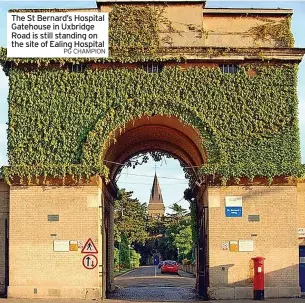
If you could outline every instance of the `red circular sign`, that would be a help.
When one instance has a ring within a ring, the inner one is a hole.
[[[83,266],[87,269],[93,269],[97,266],[98,262],[98,261],[95,255],[89,254],[91,255],[85,255],[83,258],[83,262],[82,260]]]

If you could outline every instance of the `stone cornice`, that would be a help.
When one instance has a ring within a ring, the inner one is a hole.
[[[176,55],[182,56],[187,60],[212,61],[241,61],[252,60],[267,61],[271,60],[278,61],[290,61],[301,62],[303,57],[305,53],[305,48],[235,48],[213,47],[194,47],[190,48],[184,47],[172,47],[166,49],[162,55],[163,58],[170,58]]]
[[[292,15],[294,10],[290,9],[274,9],[254,8],[204,8],[203,12],[204,14],[227,15],[256,15]]]
[[[301,62],[305,53],[305,48],[237,48],[215,47],[165,47],[157,55],[155,60],[149,60],[152,61],[169,61],[180,62],[182,61],[189,62],[193,61],[198,62],[218,62],[216,63],[225,62],[270,62],[268,61],[283,63],[287,63],[292,62],[297,63]],[[36,61],[43,63],[44,59],[48,63],[52,63],[60,62],[61,64],[65,62],[70,63],[72,62],[71,58],[51,58],[37,58],[27,59],[9,58],[1,57],[0,62],[3,66],[6,63],[18,61],[18,66],[23,63],[33,65],[35,65]],[[80,63],[105,63],[114,65],[119,62],[105,60],[102,58],[73,58]],[[138,64],[142,62],[134,62]]]

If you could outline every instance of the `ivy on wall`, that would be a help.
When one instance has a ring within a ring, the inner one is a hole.
[[[293,35],[291,31],[291,17],[289,16],[279,22],[277,20],[262,18],[257,18],[265,23],[251,28],[247,33],[251,36],[257,41],[263,41],[273,39],[276,43],[277,47],[283,47],[281,48],[290,47],[294,47],[294,39]]]
[[[176,54],[173,49],[170,56],[168,46],[172,46],[172,33],[180,33],[167,18],[164,13],[166,5],[121,5],[113,5],[109,17],[109,58],[91,58],[90,61],[97,62],[121,62],[125,63],[130,62],[163,61],[169,60],[176,61],[186,60],[179,49]],[[277,20],[257,17],[263,21],[263,24],[251,28],[244,36],[251,36],[257,41],[264,41],[270,39],[274,40],[278,47],[293,47],[294,41],[291,29],[291,18],[288,17],[278,22]],[[62,66],[66,63],[77,63],[88,62],[88,58],[7,58],[6,53],[6,49],[0,47],[0,63],[13,62],[16,64],[25,63],[37,64],[38,67],[47,65],[54,61],[59,62]],[[232,49],[228,48],[220,48],[206,47],[206,50],[199,50],[200,54],[214,57],[226,55]],[[253,54],[259,55],[261,51],[255,49],[235,49],[235,52],[249,52]],[[207,33],[204,29],[197,29],[203,35]],[[198,52],[198,49],[190,47],[194,53]],[[25,12],[25,10],[10,10],[13,11]],[[54,9],[53,11],[67,11]],[[193,26],[191,23],[187,26]],[[39,10],[42,11],[50,11],[48,10]]]
[[[160,40],[160,30],[170,33],[175,32],[170,21],[164,15],[164,5],[153,6],[149,5],[138,5],[134,6],[128,5],[113,5],[111,13],[109,15],[109,58],[91,58],[90,61],[99,62],[145,62],[151,60],[181,60],[179,53],[171,58],[162,59],[162,54],[167,52],[163,45],[170,45],[171,40],[170,35],[166,35]],[[63,65],[65,63],[75,63],[88,62],[88,58],[21,58],[8,59],[6,55],[6,49],[0,47],[0,62],[4,62],[9,61],[17,64],[22,63],[34,63],[39,66],[48,64],[53,61],[59,62]]]
[[[202,168],[202,172],[208,174],[219,174],[225,178],[247,176],[251,178],[255,176],[265,176],[270,178],[277,175],[288,175],[299,176],[301,171],[299,138],[297,112],[298,103],[296,89],[297,66],[293,65],[280,66],[255,66],[257,76],[251,78],[247,73],[248,67],[242,68],[235,74],[222,74],[219,68],[191,68],[183,71],[178,68],[164,68],[161,73],[150,74],[139,68],[133,69],[86,70],[83,74],[61,70],[38,70],[28,73],[16,68],[10,70],[8,149],[10,166],[6,170],[6,176],[11,177],[15,174],[26,177],[33,174],[63,175],[67,173],[88,175],[93,174],[107,175],[107,171],[103,163],[104,149],[116,128],[123,127],[129,121],[138,117],[155,114],[176,116],[185,123],[199,130],[203,140],[203,146],[207,151],[209,163]]]
[[[141,68],[132,69],[122,68],[99,70],[87,70],[82,73],[78,73],[43,67],[55,59],[34,58],[18,59],[6,58],[6,49],[0,49],[0,60],[10,78],[8,143],[9,165],[4,171],[7,181],[16,175],[30,179],[30,176],[63,176],[67,174],[87,177],[94,174],[107,175],[107,170],[103,163],[104,151],[114,130],[123,126],[129,121],[145,115],[173,115],[200,132],[203,146],[207,151],[209,163],[202,167],[203,174],[220,174],[225,181],[229,178],[264,176],[270,178],[277,175],[300,176],[302,172],[300,161],[300,150],[297,113],[298,104],[296,90],[297,66],[292,64],[283,66],[268,66],[258,65],[241,68],[237,74],[222,74],[219,68],[191,68],[183,71],[176,67],[164,67],[161,73],[148,74]],[[107,59],[97,59],[93,61],[138,62],[157,60],[164,60],[159,56],[162,51],[158,25],[163,24],[169,32],[173,31],[171,24],[163,15],[162,7],[115,5],[110,15],[110,49],[111,57]],[[89,59],[61,58],[54,60],[62,64],[69,62],[88,62]],[[32,72],[15,66],[20,63],[34,63],[38,66]],[[256,77],[250,77],[247,73],[248,68],[256,69]],[[171,59],[180,60],[179,55]]]

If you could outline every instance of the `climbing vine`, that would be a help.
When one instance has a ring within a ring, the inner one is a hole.
[[[264,24],[259,25],[251,28],[247,33],[252,36],[256,41],[263,41],[272,39],[276,41],[277,47],[294,47],[294,40],[293,35],[291,31],[291,16],[281,20],[280,22],[276,20],[263,18]]]
[[[110,56],[116,61],[129,61],[128,58],[133,59],[130,61],[145,61],[148,59],[146,58],[155,59],[156,55],[160,48],[159,29],[159,25],[162,21],[163,11],[159,8],[151,6],[141,6],[119,5],[115,5],[109,17],[110,18],[109,22],[112,26],[109,28]]]
[[[45,174],[49,175],[78,174],[88,175],[93,174],[107,175],[107,171],[103,162],[104,152],[115,129],[122,127],[129,121],[145,115],[173,115],[199,131],[203,140],[202,144],[207,151],[209,163],[202,167],[203,174],[219,174],[225,179],[230,178],[262,176],[271,178],[277,175],[290,175],[299,176],[301,170],[297,110],[296,77],[297,69],[296,65],[276,66],[258,66],[240,68],[237,74],[223,74],[219,68],[190,68],[183,71],[178,68],[164,67],[161,73],[148,74],[142,68],[130,69],[87,70],[83,73],[70,72],[63,70],[37,70],[29,73],[13,67],[10,72],[9,115],[8,140],[9,166],[5,171],[6,176],[20,175],[24,176]],[[256,77],[250,77],[246,71],[250,68],[256,70]]]
[[[173,33],[181,34],[172,23],[165,15],[165,11],[166,5],[159,4],[154,6],[148,5],[113,5],[109,17],[109,58],[11,58],[7,58],[6,53],[6,49],[0,47],[0,63],[5,66],[6,72],[12,62],[15,65],[27,63],[40,67],[47,66],[51,63],[57,62],[62,66],[68,63],[75,64],[93,62],[119,62],[123,63],[157,61],[182,61],[186,60],[182,52],[191,50],[193,54],[207,55],[212,57],[223,56],[230,52],[233,49],[237,53],[248,53],[260,55],[261,50],[253,48],[246,49],[213,47],[203,47],[199,49],[195,47],[190,47],[171,49]],[[279,47],[293,47],[294,41],[290,26],[291,18],[288,17],[279,21],[257,17],[265,23],[254,27],[244,34],[247,36],[251,36],[257,41],[261,41],[273,39]],[[185,24],[186,30],[198,32],[198,37],[207,37],[208,33],[204,28],[198,28],[198,25],[190,24]],[[57,11],[64,12],[69,10],[61,9],[53,9],[51,10],[34,10],[42,12]],[[11,12],[29,12],[32,10],[11,10]]]
[[[166,58],[162,59],[162,54],[166,53],[166,46],[171,45],[171,33],[176,32],[171,23],[164,15],[164,6],[160,5],[156,6],[144,5],[133,6],[129,5],[113,5],[109,18],[109,58],[92,58],[91,61],[96,62],[144,62],[152,60],[182,60],[178,54],[171,58],[167,56]],[[8,60],[16,64],[25,63],[34,63],[40,66],[48,65],[52,62],[59,62],[62,66],[66,63],[75,63],[88,62],[88,58],[15,58]],[[0,47],[0,62],[7,62],[6,49]],[[161,29],[165,34],[160,38]]]
[[[272,177],[277,175],[300,176],[304,170],[300,163],[300,149],[297,114],[297,66],[293,64],[278,66],[264,66],[259,64],[240,68],[236,74],[223,74],[219,68],[189,68],[183,71],[178,67],[164,67],[160,73],[148,73],[139,66],[133,69],[121,67],[113,69],[86,69],[83,73],[71,72],[49,64],[56,62],[63,66],[67,63],[89,62],[89,59],[65,58],[37,58],[15,59],[7,58],[5,49],[0,48],[0,61],[10,78],[8,144],[9,166],[2,171],[8,181],[16,175],[30,180],[30,176],[63,176],[67,174],[84,177],[96,174],[107,176],[107,170],[103,162],[104,154],[115,129],[123,128],[127,122],[145,115],[172,115],[198,130],[201,136],[203,148],[207,151],[208,161],[202,168],[202,174],[220,175],[224,180],[246,176],[252,179],[256,176]],[[182,59],[178,48],[177,55],[172,57],[159,55],[166,52],[165,45],[171,46],[170,35],[160,39],[160,23],[167,33],[176,31],[165,17],[162,7],[114,5],[110,15],[110,59],[93,59],[94,62],[136,62],[172,60],[178,61]],[[256,35],[256,39],[277,38],[286,46],[291,46],[290,25],[288,19],[279,24],[268,23],[261,28],[252,29],[251,35]],[[206,54],[213,56],[222,55],[231,49],[206,48]],[[254,72],[255,76],[250,76],[248,70]]]

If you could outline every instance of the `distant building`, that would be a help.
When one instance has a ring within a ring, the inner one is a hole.
[[[155,175],[152,188],[149,202],[148,207],[148,215],[151,217],[155,217],[162,218],[164,215],[165,211],[165,207],[163,201],[163,199],[160,186],[158,180],[156,173]]]

